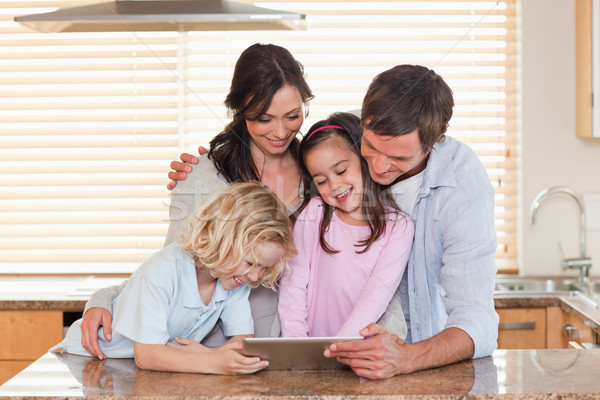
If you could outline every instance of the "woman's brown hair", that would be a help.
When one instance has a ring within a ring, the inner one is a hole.
[[[229,112],[233,114],[233,120],[225,127],[224,131],[220,133],[211,140],[209,155],[215,166],[229,182],[260,180],[260,175],[253,161],[250,150],[250,135],[247,129],[246,120],[257,120],[267,111],[276,92],[285,85],[291,85],[299,91],[302,100],[307,110],[308,102],[314,97],[304,77],[304,70],[302,64],[297,61],[287,49],[276,45],[257,43],[246,49],[240,56],[236,64],[230,90],[225,100],[225,104]],[[299,141],[295,138],[289,148],[294,158],[298,158]]]

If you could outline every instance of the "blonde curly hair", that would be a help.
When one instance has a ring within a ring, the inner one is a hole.
[[[245,256],[249,251],[256,266],[257,262],[254,251],[257,245],[264,241],[277,243],[284,249],[284,255],[278,263],[266,269],[259,279],[258,284],[273,289],[284,269],[288,267],[287,260],[297,254],[292,237],[292,226],[287,213],[287,209],[274,193],[259,182],[251,182],[235,183],[217,192],[208,204],[191,216],[183,233],[179,238],[182,247],[194,257],[197,268],[206,269],[214,277],[234,271],[244,260]]]

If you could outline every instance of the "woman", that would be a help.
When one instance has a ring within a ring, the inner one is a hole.
[[[195,166],[188,165],[189,176],[177,185],[171,194],[170,223],[165,244],[169,244],[180,234],[185,221],[214,191],[231,183],[258,180],[277,194],[292,214],[301,203],[300,189],[301,175],[297,160],[299,142],[296,136],[303,122],[308,109],[308,102],[314,97],[304,78],[303,67],[285,48],[271,44],[254,44],[242,53],[235,66],[231,87],[224,103],[234,118],[211,142],[208,156],[201,156]],[[102,289],[93,294],[86,305],[81,326],[83,347],[91,354],[102,359],[106,358],[96,343],[98,328],[103,325],[105,337],[110,340],[112,316],[110,312],[112,301],[123,289],[123,285]],[[256,288],[251,291],[250,300],[255,326],[255,336],[269,336],[277,310],[277,294],[266,288]],[[222,345],[226,340],[220,329],[215,329],[202,343],[212,347]]]

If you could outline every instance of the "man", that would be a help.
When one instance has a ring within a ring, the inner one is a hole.
[[[381,326],[372,324],[361,331],[365,340],[333,344],[325,353],[348,365],[360,376],[377,379],[448,364],[465,359],[489,356],[496,347],[498,319],[493,302],[494,277],[496,272],[494,257],[497,244],[494,223],[494,192],[483,165],[466,145],[445,135],[454,105],[452,92],[440,76],[422,66],[400,65],[378,75],[371,84],[363,102],[361,119],[363,124],[361,152],[367,162],[372,179],[388,188],[401,209],[411,215],[415,223],[415,238],[407,269],[399,288],[409,331],[405,341],[390,334]]]

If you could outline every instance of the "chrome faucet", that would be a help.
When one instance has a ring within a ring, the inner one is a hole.
[[[535,223],[535,216],[540,205],[544,199],[554,194],[559,193],[567,194],[576,201],[580,212],[580,258],[564,258],[563,255],[562,264],[563,269],[580,269],[580,283],[585,285],[589,280],[589,269],[592,267],[591,258],[586,256],[586,231],[585,214],[583,202],[580,196],[575,191],[568,187],[562,186],[557,186],[542,190],[534,199],[530,208],[530,221],[532,225]]]

